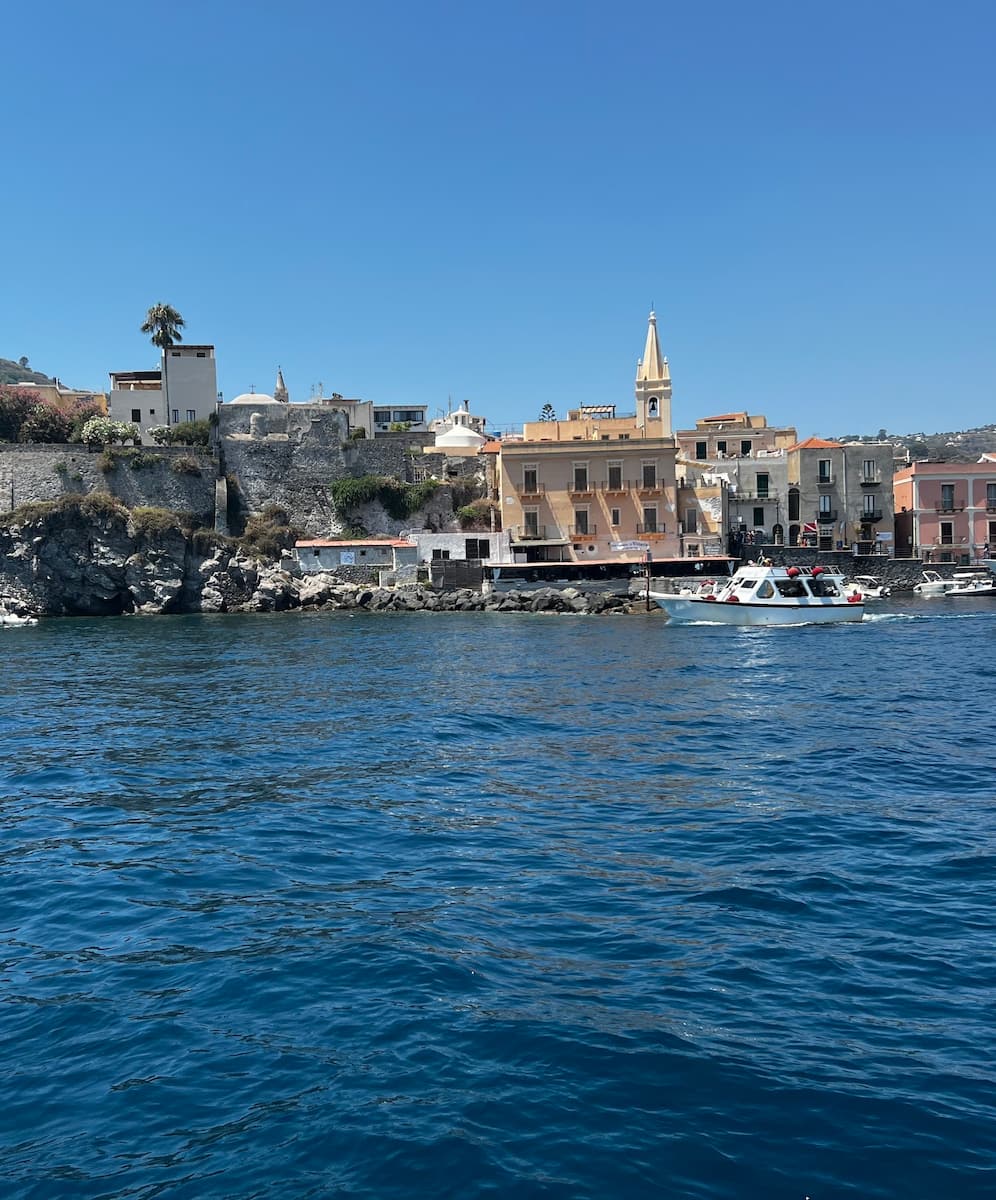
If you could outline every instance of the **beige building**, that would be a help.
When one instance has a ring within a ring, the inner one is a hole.
[[[64,413],[69,413],[80,407],[92,405],[100,408],[102,412],[107,413],[107,393],[67,388],[57,379],[51,384],[42,384],[27,382],[10,385],[37,394]]]
[[[567,419],[526,423],[521,441],[502,442],[499,459],[498,486],[503,528],[509,533],[512,557],[519,562],[624,560],[641,561],[647,545],[656,558],[678,557],[682,544],[676,516],[675,447],[671,431],[671,382],[667,361],[660,352],[655,313],[650,314],[645,352],[636,369],[636,413],[617,417],[614,405],[583,407],[568,413]]]

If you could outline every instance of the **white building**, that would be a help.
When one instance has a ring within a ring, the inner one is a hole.
[[[385,407],[377,405],[373,408],[373,420],[375,433],[387,433],[391,431],[391,426],[396,425],[406,427],[406,431],[424,432],[429,428],[426,420],[427,405],[413,405]]]
[[[190,421],[207,419],[214,411],[217,403],[217,380],[214,345],[173,345],[162,352],[160,371],[110,372],[111,389],[108,399],[108,411],[111,419],[138,424],[143,437],[152,426],[175,425]]]

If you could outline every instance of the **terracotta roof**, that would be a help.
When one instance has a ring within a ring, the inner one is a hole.
[[[499,453],[502,447],[502,442],[493,439],[482,444],[479,450],[479,453]]]
[[[803,441],[797,443],[789,448],[790,450],[809,449],[837,449],[842,448],[840,443],[825,440],[815,437],[811,437]]]
[[[320,539],[300,540],[295,542],[295,548],[348,548],[375,547],[411,547],[415,544],[404,539],[384,538],[370,538],[368,539]]]
[[[701,419],[703,423],[708,422],[721,422],[737,420],[746,418],[748,414],[745,412],[740,412],[707,417]]]

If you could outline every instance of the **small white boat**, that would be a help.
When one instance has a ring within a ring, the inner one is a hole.
[[[8,611],[6,608],[0,607],[0,626],[23,626],[36,625],[38,622],[37,618],[30,616],[23,616],[13,612]]]
[[[956,580],[952,578],[945,578],[932,569],[924,569],[922,580],[913,587],[914,594],[927,597],[942,596],[946,594],[953,588],[957,586]]]
[[[768,564],[749,564],[740,567],[732,577],[719,583],[713,591],[694,594],[650,592],[649,596],[675,622],[698,622],[746,626],[811,623],[854,622],[862,621],[864,598],[848,590],[841,572],[817,566],[810,568],[775,566]]]
[[[945,594],[951,598],[963,597],[975,597],[996,596],[996,578],[987,572],[977,574],[973,577],[959,581],[954,581],[955,585]]]
[[[865,600],[886,598],[891,595],[891,588],[876,577],[868,575],[858,575],[845,585],[849,593],[857,591]]]

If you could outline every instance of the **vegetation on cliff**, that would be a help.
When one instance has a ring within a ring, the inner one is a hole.
[[[334,480],[329,489],[332,502],[340,519],[346,521],[357,508],[366,503],[378,502],[393,520],[403,521],[424,506],[440,486],[438,480],[428,480],[419,484],[406,484],[393,477],[373,475],[358,476]]]
[[[19,360],[15,361],[0,357],[0,386],[18,383],[32,383],[46,385],[54,384],[55,380],[40,372],[30,369],[28,357],[23,355]]]

